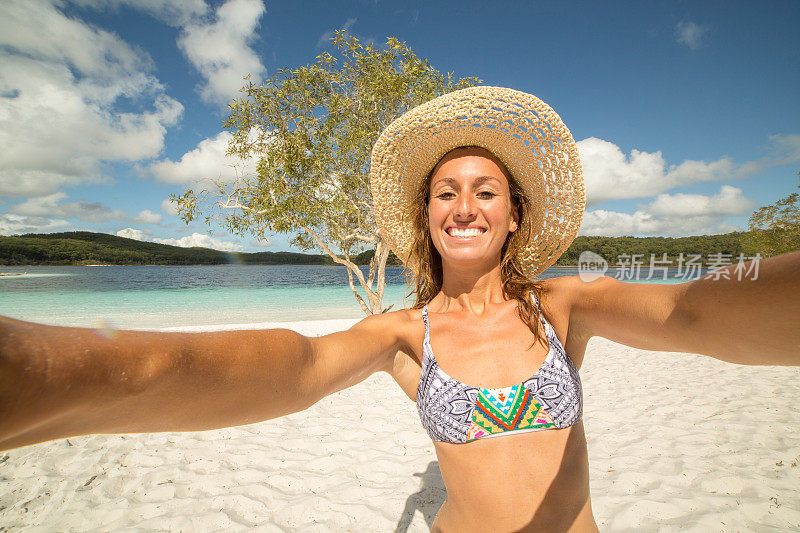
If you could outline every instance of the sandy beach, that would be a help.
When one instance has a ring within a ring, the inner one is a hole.
[[[357,386],[322,400],[305,412],[254,425],[208,432],[74,437],[0,453],[0,531],[89,531],[134,530],[210,531],[225,529],[272,531],[427,531],[446,494],[432,444],[420,425],[415,407],[386,374],[377,374]],[[581,372],[585,397],[584,421],[588,438],[592,497],[596,520],[602,531],[776,531],[800,529],[800,368],[735,366],[700,356],[635,350],[598,338],[592,340]],[[355,320],[279,324],[311,336],[347,328]],[[364,398],[384,398],[377,404]]]

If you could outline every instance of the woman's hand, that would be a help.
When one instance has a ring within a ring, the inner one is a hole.
[[[732,363],[760,365],[800,365],[800,251],[760,260],[757,279],[739,279],[731,274],[729,279],[708,277],[676,285],[625,283],[607,277],[586,283],[576,276],[561,284],[557,291],[564,293],[571,292],[569,334],[587,339],[593,336],[599,336],[634,347],[651,350],[688,352],[707,355]],[[734,265],[725,268],[733,273]]]
[[[0,450],[80,434],[204,430],[258,422],[303,410],[328,394],[359,382],[374,372],[388,368],[400,342],[397,327],[404,319],[396,313],[366,318],[347,331],[312,339],[288,330],[235,331],[200,333],[174,333],[119,331],[109,338],[92,329],[53,327],[0,318]]]

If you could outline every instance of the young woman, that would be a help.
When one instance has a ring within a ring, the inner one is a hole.
[[[373,152],[371,177],[377,220],[382,236],[415,274],[417,303],[410,309],[368,317],[349,330],[313,339],[285,330],[200,333],[121,332],[113,339],[97,336],[92,330],[43,326],[7,319],[0,320],[0,450],[78,434],[202,430],[257,422],[305,409],[326,395],[358,383],[376,371],[387,371],[418,406],[422,423],[434,441],[448,496],[432,528],[438,531],[596,531],[590,503],[586,441],[581,420],[582,396],[578,373],[589,338],[597,335],[638,348],[698,353],[741,364],[800,364],[797,324],[800,311],[800,253],[762,260],[757,280],[703,279],[676,285],[625,284],[607,277],[587,283],[574,276],[533,282],[533,277],[554,263],[576,235],[584,207],[583,181],[574,141],[556,113],[533,96],[505,89],[481,87],[449,93],[403,115],[383,133]]]

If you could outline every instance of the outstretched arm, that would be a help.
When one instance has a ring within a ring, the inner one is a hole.
[[[800,365],[800,251],[760,260],[757,279],[745,277],[740,282],[733,273],[734,266],[726,267],[731,272],[730,279],[711,279],[707,277],[675,285],[622,283],[609,277],[585,283],[576,277],[569,282],[572,295],[570,329],[582,337],[601,336],[630,346],[651,350],[678,351],[707,355],[732,363],[762,365]]]
[[[252,423],[303,410],[328,394],[357,383],[378,370],[385,369],[399,344],[389,317],[368,317],[347,331],[312,339],[288,330],[235,331],[206,333],[169,333],[121,331],[109,339],[91,329],[54,327],[0,318],[0,449],[8,449],[62,437],[83,434],[202,430]]]

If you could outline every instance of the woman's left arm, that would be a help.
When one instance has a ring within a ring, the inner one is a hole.
[[[743,276],[739,281],[734,264],[725,268],[727,272],[676,285],[625,283],[607,277],[585,283],[576,276],[569,281],[572,292],[569,332],[585,338],[599,336],[634,347],[651,350],[688,352],[711,356],[732,363],[758,365],[800,365],[800,251],[760,260],[756,276]]]

